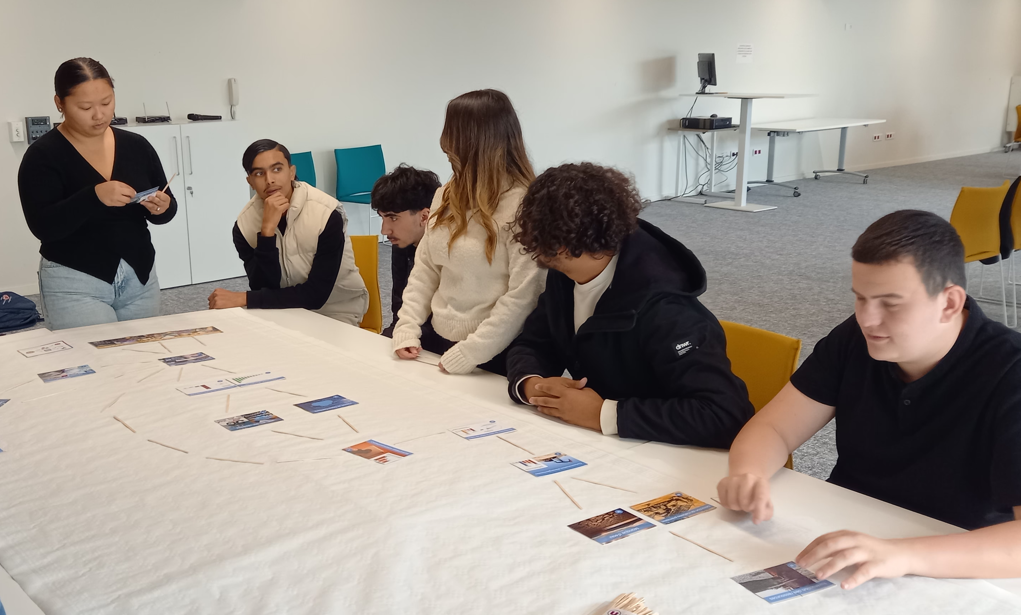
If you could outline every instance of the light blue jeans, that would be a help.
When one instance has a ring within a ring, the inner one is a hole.
[[[62,329],[159,316],[160,312],[160,289],[154,266],[146,285],[141,284],[134,270],[124,260],[120,261],[113,284],[109,284],[90,275],[41,258],[39,273],[40,292],[43,314],[51,330]]]

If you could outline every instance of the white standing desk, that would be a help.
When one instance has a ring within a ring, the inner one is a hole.
[[[886,123],[886,119],[811,118],[801,119],[780,121],[753,125],[754,130],[767,132],[769,137],[767,172],[765,183],[773,183],[775,140],[777,136],[785,137],[792,133],[796,134],[834,130],[840,130],[840,139],[837,168],[832,170],[813,170],[814,177],[817,181],[824,174],[846,174],[858,176],[863,178],[863,183],[867,185],[868,174],[848,171],[844,169],[848,128]]]
[[[675,190],[679,195],[669,200],[705,205],[708,200],[694,196],[686,196],[680,193],[680,175],[687,170],[682,168],[683,161],[684,133],[709,134],[709,157],[710,163],[707,170],[709,177],[708,183],[709,191],[700,189],[698,195],[728,198],[733,195],[726,193],[718,193],[714,191],[716,179],[716,135],[720,132],[730,132],[739,130],[740,126],[733,125],[729,127],[716,129],[703,129],[685,128],[680,126],[676,129],[670,129],[679,133],[678,138],[677,168]]]
[[[817,615],[831,613],[999,614],[1021,610],[1021,591],[1009,583],[908,578],[872,581],[848,593],[837,588],[771,606],[731,581],[729,577],[788,561],[821,532],[850,528],[890,538],[960,531],[951,526],[782,468],[773,479],[775,520],[754,527],[745,515],[717,510],[600,546],[566,525],[680,489],[710,503],[727,463],[726,452],[624,440],[560,423],[508,400],[505,379],[487,374],[444,376],[433,365],[392,359],[389,340],[304,310],[226,311],[194,313],[49,333],[41,330],[0,338],[0,392],[12,399],[0,412],[0,563],[48,615],[114,613],[488,613],[590,615],[619,593],[635,591],[660,613],[695,612]],[[186,398],[173,389],[219,373],[200,364],[163,369],[158,345],[94,351],[86,341],[210,325],[224,333],[165,342],[173,354],[203,351],[217,359],[210,363],[245,374],[257,366],[286,374],[288,379],[234,393],[228,409],[223,393]],[[509,464],[529,456],[517,446],[540,450],[553,445],[590,463],[587,467],[544,478],[532,478]],[[371,437],[414,453],[383,467],[340,450]],[[481,419],[498,419],[518,429],[506,439],[462,440],[447,430]],[[212,420],[266,408],[285,420],[235,433],[224,430]],[[315,416],[293,407],[301,398],[340,393],[360,404]],[[31,379],[36,372],[85,363],[99,373],[48,385]],[[60,338],[75,350],[18,362],[12,352]],[[671,530],[730,557],[729,562],[671,535]],[[629,489],[632,493],[573,480],[574,475]],[[551,481],[557,478],[583,507],[579,511]],[[0,582],[0,600],[10,601],[11,588]],[[360,432],[354,434],[333,414],[346,417]],[[186,454],[150,443],[149,439],[180,447]],[[135,428],[135,434],[113,420],[114,414]],[[226,463],[209,457],[230,458],[254,463]],[[13,611],[12,615],[36,614],[30,607]]]

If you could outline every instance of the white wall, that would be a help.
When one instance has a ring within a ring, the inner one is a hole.
[[[756,120],[820,116],[877,116],[890,120],[882,130],[896,132],[895,140],[872,144],[870,128],[851,131],[847,167],[863,168],[989,151],[1001,145],[1010,76],[1021,71],[1021,5],[1015,0],[523,0],[514,3],[491,0],[290,0],[172,0],[158,3],[123,0],[56,1],[3,0],[6,28],[0,40],[0,121],[55,113],[52,101],[52,75],[59,62],[82,54],[102,61],[115,77],[119,115],[141,115],[143,101],[157,113],[167,101],[176,120],[191,112],[227,115],[225,79],[238,77],[242,91],[239,115],[250,138],[276,138],[295,151],[314,150],[321,187],[331,191],[335,181],[332,148],[382,143],[389,167],[403,161],[449,175],[449,167],[437,144],[447,100],[470,89],[493,87],[507,91],[519,111],[529,149],[538,170],[568,160],[591,160],[631,170],[648,199],[674,194],[677,140],[666,124],[686,112],[692,101],[677,94],[696,90],[695,61],[697,52],[716,52],[720,90],[798,92],[814,97],[757,104]],[[25,144],[0,143],[0,289],[33,293],[38,245],[23,222],[15,180]],[[836,132],[780,140],[777,178],[799,177],[813,168],[836,164]],[[694,114],[737,114],[737,102],[702,100]],[[6,17],[47,14],[46,25],[29,32]],[[736,64],[736,47],[745,42],[755,46],[752,64]],[[754,159],[753,175],[764,174],[765,155]],[[239,161],[236,182],[244,181]]]

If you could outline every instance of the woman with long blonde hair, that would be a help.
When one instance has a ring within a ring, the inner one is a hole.
[[[535,307],[545,284],[545,274],[514,240],[512,224],[526,189],[536,177],[526,152],[518,118],[507,95],[495,90],[478,90],[461,95],[448,103],[440,144],[452,165],[453,175],[434,195],[429,225],[419,245],[393,336],[393,349],[401,359],[416,359],[422,348],[442,355],[440,367],[446,372],[464,374],[478,366],[505,376],[505,351]],[[422,336],[422,325],[431,317],[436,335]]]

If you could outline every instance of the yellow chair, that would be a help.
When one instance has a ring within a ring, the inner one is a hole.
[[[354,254],[355,263],[368,290],[369,296],[369,304],[368,309],[360,324],[361,328],[372,331],[378,334],[382,331],[382,312],[378,276],[378,249],[379,243],[377,235],[349,236]]]
[[[1021,250],[1021,185],[1018,185],[1015,190],[1012,201],[1009,205],[1010,209],[1010,228],[1012,236],[1012,242],[1008,243],[1011,247],[1011,253]],[[1017,285],[1017,277],[1015,265],[1016,258],[1010,256],[1010,271],[1008,277],[1013,288],[1014,319],[1012,327],[1018,327]],[[1013,185],[1021,184],[1021,177],[1014,180]]]
[[[756,413],[764,407],[789,381],[796,368],[801,349],[801,340],[741,324],[725,321],[720,321],[725,333],[727,342],[727,353],[733,373],[744,381],[748,389],[749,397]],[[786,467],[793,470],[793,458],[789,455]]]
[[[1011,181],[1006,181],[1002,186],[992,188],[962,187],[951,214],[950,223],[957,231],[964,246],[965,256],[965,263],[981,261],[999,262],[1000,266],[1004,322],[1007,322],[1006,280],[1001,255],[1001,242],[1000,215]],[[983,294],[985,269],[982,269],[979,297]]]

